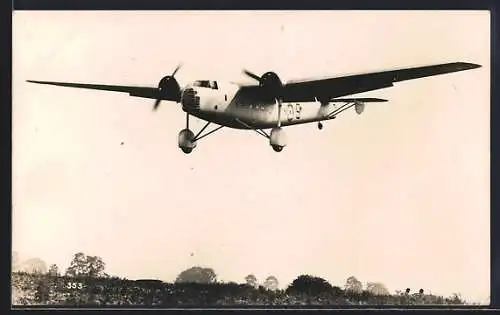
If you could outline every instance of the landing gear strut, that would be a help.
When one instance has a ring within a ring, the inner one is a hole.
[[[278,118],[277,127],[273,128],[269,136],[269,141],[272,148],[275,152],[281,152],[286,145],[286,136],[284,131],[281,127],[281,120],[282,102],[280,97],[277,98],[278,108]]]

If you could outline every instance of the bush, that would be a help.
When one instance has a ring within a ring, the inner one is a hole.
[[[289,294],[306,294],[310,296],[317,296],[324,293],[331,293],[333,288],[330,283],[324,279],[318,277],[307,275],[301,275],[293,281],[291,285],[287,288],[286,292]]]

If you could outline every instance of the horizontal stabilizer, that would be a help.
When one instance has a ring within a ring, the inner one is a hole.
[[[346,103],[361,102],[367,103],[372,102],[385,102],[389,101],[387,99],[373,98],[336,98],[329,101],[334,103],[337,102],[344,102]]]

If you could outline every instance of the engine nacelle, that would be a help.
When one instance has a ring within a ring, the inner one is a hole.
[[[271,130],[270,137],[270,144],[274,150],[274,151],[279,152],[283,151],[282,150],[286,145],[287,140],[286,135],[284,131],[281,127],[276,127]]]
[[[282,89],[283,85],[279,77],[276,73],[270,71],[263,74],[260,80],[260,85],[268,96],[279,97]]]
[[[358,115],[362,113],[364,110],[365,104],[362,102],[356,102],[354,106],[355,106],[355,110]]]
[[[165,76],[160,80],[158,84],[158,88],[160,96],[166,99],[170,99],[179,102],[180,100],[181,93],[181,89],[179,84],[177,80],[172,76]]]
[[[179,148],[181,148],[184,153],[191,153],[194,148],[196,147],[197,143],[197,142],[192,140],[196,137],[195,136],[194,134],[191,130],[187,129],[183,129],[179,134],[178,139],[178,144]]]
[[[181,95],[181,99],[180,101],[182,105],[182,109],[186,112],[190,112],[197,111],[200,109],[200,97],[198,96],[198,92],[193,88],[187,88],[182,91]]]

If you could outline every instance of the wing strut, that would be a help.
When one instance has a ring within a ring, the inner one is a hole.
[[[347,103],[343,105],[338,108],[334,109],[333,111],[326,115],[327,117],[327,119],[332,119],[336,117],[337,115],[346,110],[356,105],[356,102],[351,102],[353,103]]]

